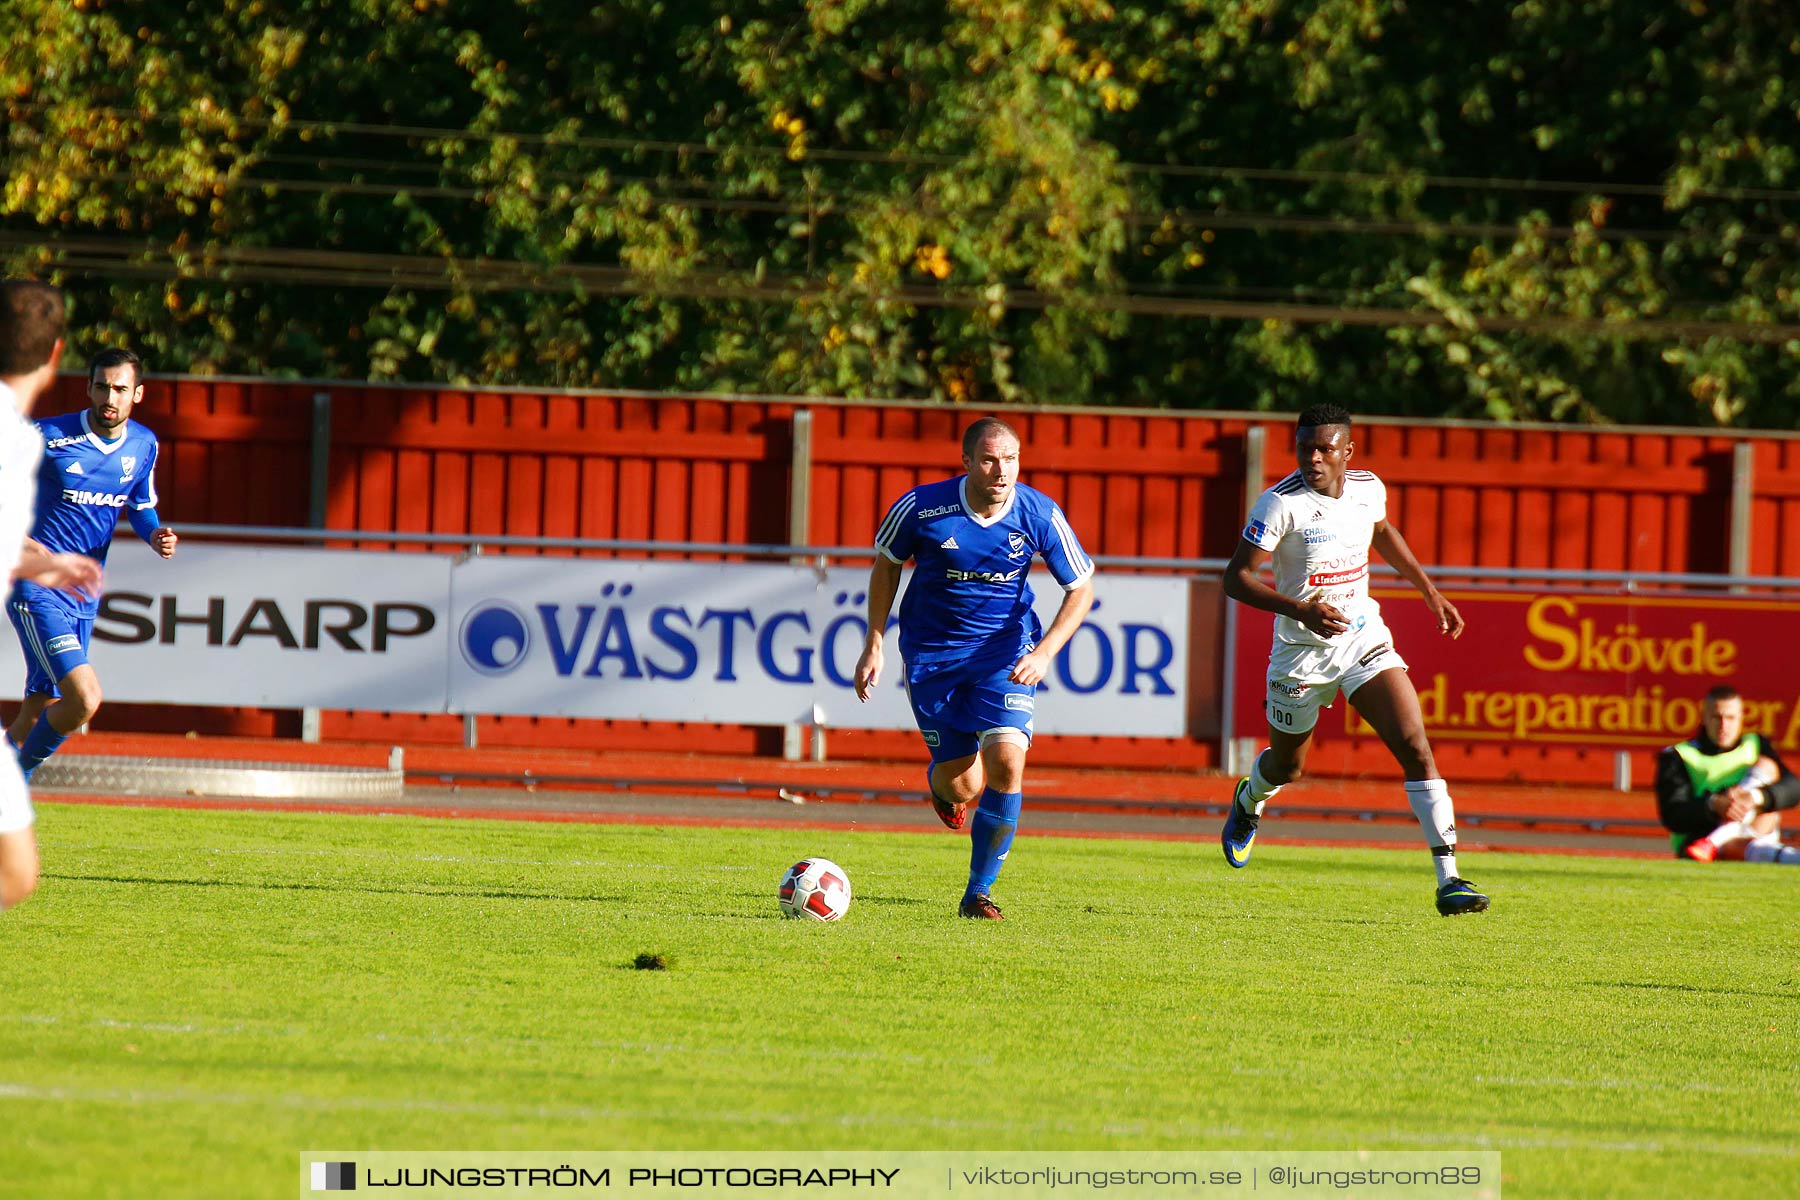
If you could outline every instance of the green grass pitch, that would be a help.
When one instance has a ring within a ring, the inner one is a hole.
[[[1597,858],[1464,854],[1464,869],[1496,898],[1487,916],[1439,919],[1425,852],[1288,847],[1265,839],[1250,870],[1228,871],[1213,844],[1020,836],[996,894],[1009,920],[982,924],[955,918],[967,844],[953,836],[40,806],[46,879],[37,898],[0,919],[0,1180],[16,1196],[291,1196],[298,1154],[307,1149],[1499,1149],[1507,1196],[1785,1194],[1800,1176],[1800,957],[1795,954],[1800,871]],[[783,868],[808,853],[830,856],[850,873],[857,900],[839,925],[781,920],[773,894]],[[639,953],[665,955],[668,970],[633,970]]]

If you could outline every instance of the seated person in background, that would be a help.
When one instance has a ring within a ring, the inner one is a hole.
[[[1783,845],[1780,839],[1780,810],[1800,805],[1800,778],[1783,765],[1774,747],[1758,734],[1743,732],[1743,700],[1728,684],[1710,689],[1701,703],[1702,729],[1694,738],[1664,749],[1659,756],[1655,783],[1659,817],[1671,834],[1675,855],[1700,861],[1719,859],[1800,865],[1800,849]]]

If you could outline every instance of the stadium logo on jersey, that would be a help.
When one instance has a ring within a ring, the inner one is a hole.
[[[940,543],[940,548],[945,549],[961,549],[953,535]]]
[[[477,671],[489,675],[504,674],[516,668],[526,658],[531,642],[530,627],[522,614],[510,604],[500,601],[490,601],[473,609],[463,623],[459,637],[459,647],[466,662]]]
[[[1028,551],[1025,542],[1025,535],[1021,532],[1010,532],[1008,536],[1009,550],[1008,558],[1017,558]]]
[[[960,505],[946,505],[919,511],[918,519],[925,519],[954,513],[960,510]]]
[[[65,503],[121,508],[127,503],[126,495],[105,493],[74,489],[63,489],[62,496]]]
[[[1018,580],[1021,573],[1018,568],[1007,572],[991,571],[947,569],[944,577],[951,582],[984,582],[998,585]]]
[[[1034,711],[1034,700],[1033,696],[1017,693],[1007,693],[1004,698],[1004,709],[1029,712]]]

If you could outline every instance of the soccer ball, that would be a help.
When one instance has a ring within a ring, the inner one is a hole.
[[[798,861],[783,874],[778,890],[778,902],[784,917],[836,922],[849,908],[852,898],[851,885],[843,869],[827,859],[815,857]]]

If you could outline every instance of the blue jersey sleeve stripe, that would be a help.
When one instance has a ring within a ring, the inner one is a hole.
[[[891,550],[892,542],[897,535],[906,518],[913,510],[916,505],[916,493],[908,492],[893,505],[878,531],[875,542],[876,547],[888,558],[895,559]],[[904,561],[903,557],[894,561]]]
[[[158,498],[154,478],[160,447],[157,441],[151,440],[143,477],[143,490],[147,498],[137,505],[137,509],[153,508],[158,504]]]
[[[1060,509],[1052,509],[1051,518],[1071,570],[1083,578],[1093,573],[1093,564],[1083,550],[1077,538]]]

